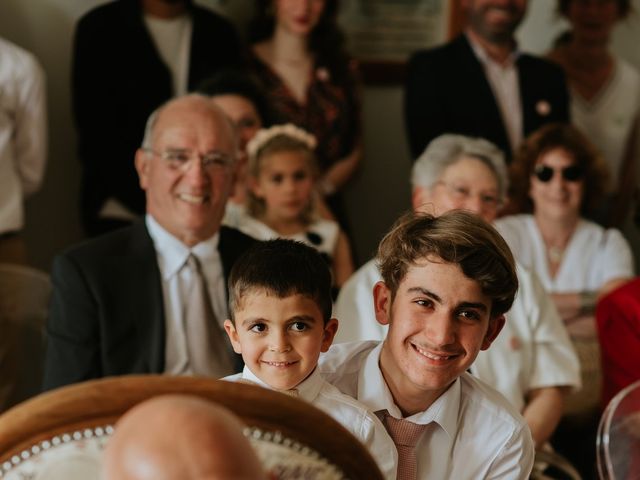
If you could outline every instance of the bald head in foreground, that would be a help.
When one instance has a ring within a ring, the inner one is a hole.
[[[181,395],[166,395],[153,398],[134,407],[121,418],[116,425],[115,431],[105,450],[103,478],[109,480],[266,480],[266,476],[251,445],[242,432],[244,425],[233,413],[219,405],[196,397]]]

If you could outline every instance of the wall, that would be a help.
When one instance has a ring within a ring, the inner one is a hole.
[[[26,236],[33,264],[47,270],[54,254],[82,237],[78,216],[79,166],[75,151],[76,140],[70,110],[70,54],[74,24],[82,14],[106,0],[1,0],[0,5],[0,35],[33,52],[40,60],[48,75],[50,151],[48,167],[42,190],[27,201],[27,219]],[[399,213],[410,207],[408,178],[410,163],[401,110],[402,95],[401,86],[385,87],[367,86],[363,93],[365,157],[362,168],[346,192],[347,208],[351,216],[354,238],[360,261],[364,261],[370,256],[382,235]],[[546,51],[556,33],[562,29],[562,23],[554,14],[555,0],[536,0],[530,2],[529,14],[519,33],[522,48],[537,53]],[[637,12],[617,29],[613,44],[616,52],[640,68],[640,50],[637,46],[640,35],[640,16]],[[246,22],[252,0],[202,0],[198,3],[225,10],[239,25]],[[636,11],[640,11],[640,0],[633,0]]]

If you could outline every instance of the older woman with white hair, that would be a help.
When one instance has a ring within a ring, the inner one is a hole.
[[[434,139],[414,164],[411,177],[412,187],[412,202],[414,210],[430,211],[437,215],[453,209],[464,209],[473,211],[489,222],[493,221],[506,198],[508,180],[503,152],[487,140],[452,134],[445,134]]]
[[[489,350],[480,352],[471,370],[477,376],[505,395],[523,414],[531,429],[536,445],[543,445],[552,434],[561,416],[563,403],[567,390],[580,385],[578,361],[563,324],[552,302],[547,296],[540,283],[530,271],[518,266],[517,270],[520,287],[504,328]],[[506,197],[508,182],[502,151],[486,140],[459,135],[445,134],[433,140],[414,164],[412,174],[412,202],[414,210],[438,215],[454,209],[464,209],[474,212],[490,223],[495,219]],[[337,300],[335,314],[342,324],[335,341],[382,340],[386,335],[386,327],[376,323],[371,289],[381,278],[374,259],[355,273],[343,287]]]

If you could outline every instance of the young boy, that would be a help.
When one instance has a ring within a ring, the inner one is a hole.
[[[225,321],[225,329],[236,352],[242,355],[245,365],[243,373],[224,378],[233,381],[244,380],[306,400],[327,413],[343,425],[367,447],[386,478],[395,480],[397,452],[382,423],[359,402],[343,394],[324,380],[316,368],[320,353],[328,351],[338,327],[338,321],[331,317],[331,275],[326,261],[312,248],[293,240],[278,239],[260,243],[251,248],[234,264],[229,279],[230,320]]]
[[[493,227],[474,214],[458,209],[438,216],[409,214],[401,218],[382,241],[378,249],[377,262],[383,281],[374,284],[373,299],[376,321],[389,326],[385,341],[352,342],[334,345],[321,359],[319,369],[328,381],[367,406],[369,410],[383,416],[383,421],[398,446],[398,478],[431,479],[528,479],[533,464],[534,447],[529,428],[520,414],[502,395],[467,372],[480,350],[487,350],[505,323],[504,315],[511,306],[518,286],[513,257],[506,243]],[[417,432],[410,447],[402,439],[401,430]]]

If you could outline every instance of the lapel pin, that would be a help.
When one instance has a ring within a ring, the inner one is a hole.
[[[548,116],[551,111],[551,105],[545,100],[541,100],[536,103],[536,104],[535,108],[537,113],[541,116]]]

